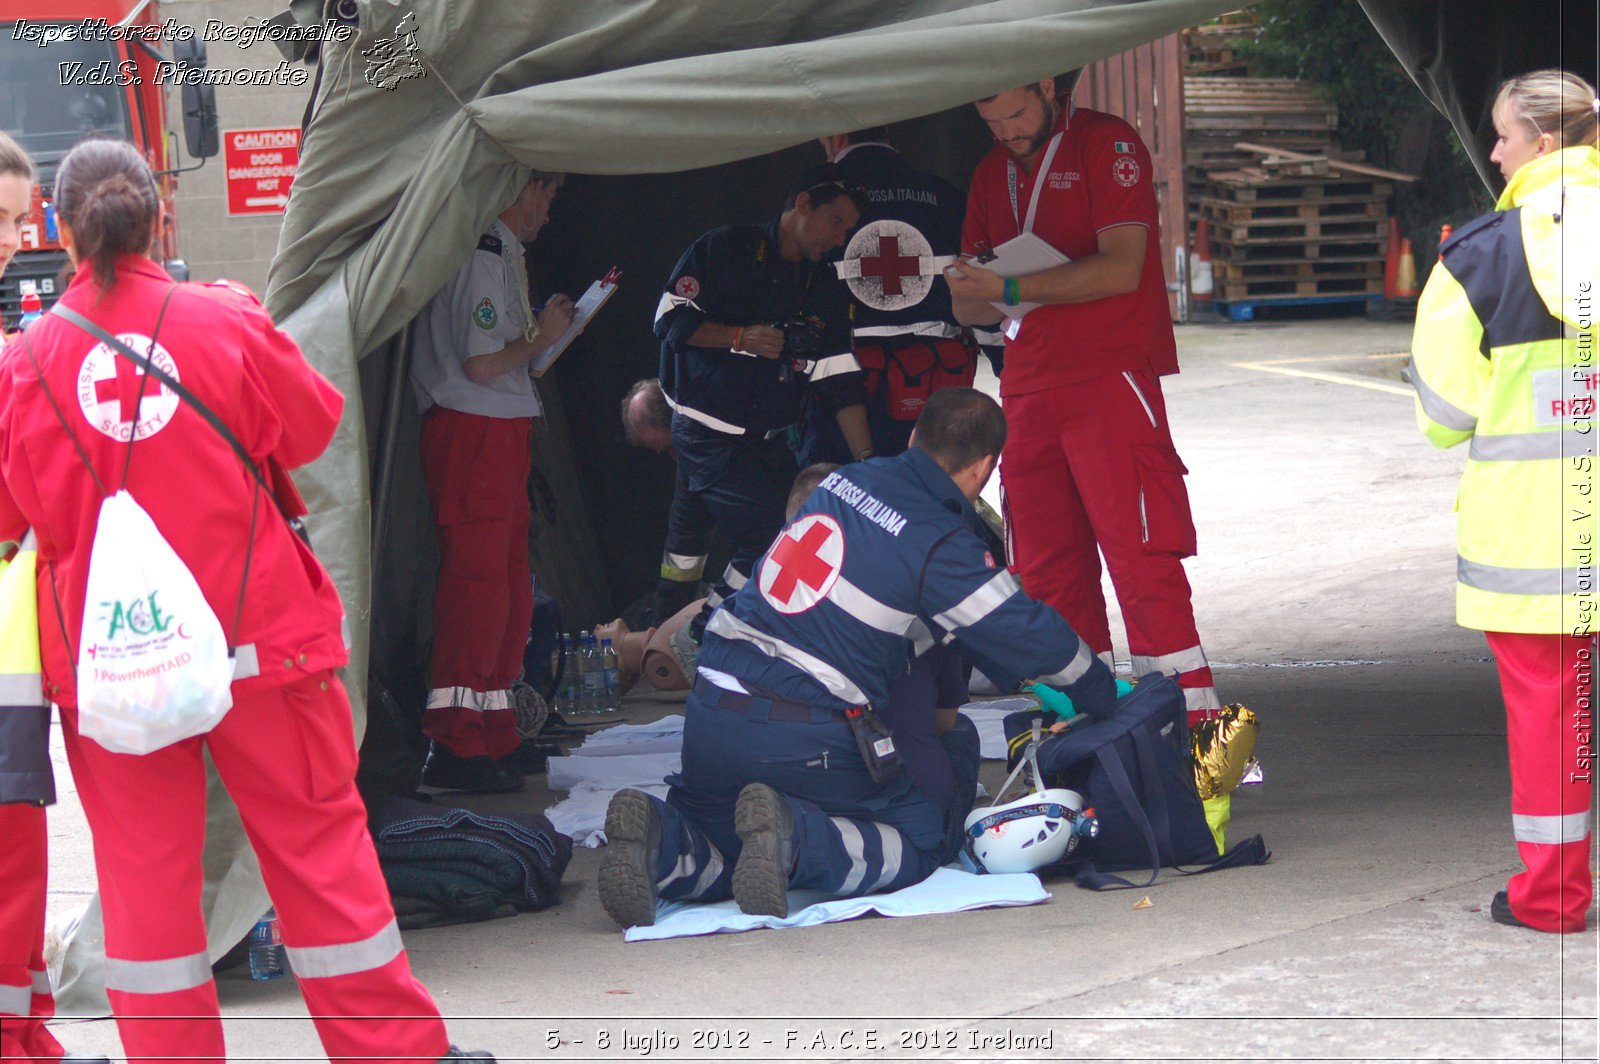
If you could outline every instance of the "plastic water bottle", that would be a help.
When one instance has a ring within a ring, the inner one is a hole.
[[[281,978],[286,974],[286,956],[281,937],[279,922],[274,909],[268,909],[249,934],[248,958],[249,968],[252,979],[260,981]]]
[[[592,633],[585,632],[582,637],[582,655],[584,662],[584,698],[586,711],[590,713],[602,713],[606,711],[606,676],[597,641]]]
[[[18,325],[20,330],[25,330],[35,321],[42,317],[42,301],[37,291],[36,283],[29,281],[23,281],[20,286],[21,294],[20,304],[21,314]]]
[[[618,657],[610,638],[601,639],[600,657],[603,669],[605,698],[604,712],[616,712],[620,710],[620,670]]]
[[[564,658],[564,667],[558,697],[558,705],[563,714],[574,715],[582,713],[583,680],[581,650],[576,634],[568,632],[562,637],[559,652]]]

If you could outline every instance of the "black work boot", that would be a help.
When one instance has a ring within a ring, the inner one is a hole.
[[[450,1064],[450,1062],[468,1060],[480,1060],[493,1062],[497,1059],[491,1054],[485,1051],[464,1051],[452,1044],[449,1048],[448,1055],[440,1060],[437,1064]]]
[[[610,799],[605,822],[607,846],[597,878],[597,887],[604,910],[623,928],[654,925],[657,900],[655,877],[661,846],[662,825],[652,797],[642,791],[628,787],[619,791]]]
[[[499,767],[487,756],[461,757],[436,741],[432,741],[422,773],[421,783],[429,787],[466,793],[485,794],[512,793],[524,789],[522,775],[513,769]]]
[[[1490,911],[1491,916],[1494,921],[1505,925],[1525,928],[1529,926],[1514,915],[1509,903],[1508,892],[1503,890],[1495,895],[1491,902]]]
[[[786,799],[770,786],[752,782],[743,788],[735,806],[735,830],[741,841],[741,851],[733,872],[732,889],[740,909],[746,914],[784,917],[788,915],[787,895],[792,861],[793,820]]]

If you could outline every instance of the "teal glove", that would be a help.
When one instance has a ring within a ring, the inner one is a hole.
[[[1076,716],[1078,712],[1069,696],[1060,690],[1042,682],[1035,681],[1026,688],[1027,692],[1039,701],[1042,709],[1051,713],[1061,720],[1066,720]],[[1133,690],[1133,684],[1120,678],[1115,680],[1116,694],[1119,699]]]

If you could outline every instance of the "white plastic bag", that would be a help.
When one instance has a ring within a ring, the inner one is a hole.
[[[91,555],[77,666],[79,732],[112,752],[145,754],[212,729],[231,707],[232,665],[222,627],[185,564],[174,552],[143,508],[124,489],[102,502]]]

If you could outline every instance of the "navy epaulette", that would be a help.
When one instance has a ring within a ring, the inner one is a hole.
[[[1474,235],[1499,226],[1510,216],[1514,216],[1515,208],[1511,211],[1494,211],[1479,217],[1454,230],[1451,236],[1440,248],[1441,256],[1445,255]]]
[[[477,246],[477,250],[489,252],[496,255],[501,255],[503,248],[503,242],[492,233],[486,233],[481,236]]]

